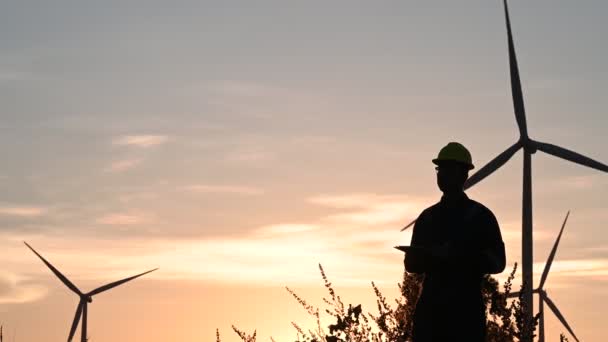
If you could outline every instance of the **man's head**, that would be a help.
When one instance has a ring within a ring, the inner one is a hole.
[[[474,168],[471,156],[468,150],[461,144],[455,142],[451,142],[441,149],[437,158],[433,159],[433,163],[437,165],[437,182],[438,186],[443,193],[455,193],[462,192],[464,184],[468,177],[468,171]]]

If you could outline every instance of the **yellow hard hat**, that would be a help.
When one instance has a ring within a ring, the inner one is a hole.
[[[437,158],[432,160],[433,163],[438,165],[442,161],[453,161],[465,164],[469,170],[474,168],[471,155],[469,151],[461,144],[456,142],[450,142],[444,147],[440,151]]]

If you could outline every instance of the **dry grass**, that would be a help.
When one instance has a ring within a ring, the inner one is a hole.
[[[326,331],[321,324],[320,309],[311,305],[291,289],[286,287],[287,292],[315,319],[315,327],[311,329],[304,328],[295,322],[291,323],[295,330],[296,336],[295,342],[408,342],[412,340],[412,319],[415,305],[421,289],[422,276],[404,272],[403,282],[398,284],[401,295],[392,306],[375,284],[371,283],[377,304],[377,313],[363,312],[361,305],[345,305],[329,280],[323,267],[319,264],[320,273],[329,296],[322,301],[328,306],[323,310],[335,323],[328,326]],[[487,330],[487,342],[516,342],[526,340],[530,336],[534,338],[534,332],[538,323],[538,314],[532,322],[524,322],[525,308],[522,304],[522,297],[509,301],[507,299],[512,289],[512,282],[515,276],[517,265],[516,263],[508,278],[502,286],[491,276],[484,276],[482,292],[486,304]],[[256,342],[256,331],[249,335],[232,325],[235,333],[245,342]],[[216,341],[221,342],[219,330],[216,330]],[[560,342],[568,342],[563,333],[560,337]],[[270,336],[271,342],[276,341]]]

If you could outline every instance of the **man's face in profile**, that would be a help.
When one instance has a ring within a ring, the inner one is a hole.
[[[435,168],[437,172],[437,184],[440,190],[444,193],[452,193],[461,192],[463,188],[465,182],[468,177],[468,170],[465,165],[455,162],[443,161]]]

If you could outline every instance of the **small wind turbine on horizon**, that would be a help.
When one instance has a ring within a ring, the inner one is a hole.
[[[539,285],[533,292],[539,295],[539,337],[538,342],[545,342],[544,319],[544,303],[546,303],[558,319],[570,333],[574,339],[578,342],[579,340],[570,326],[553,301],[549,298],[544,286],[557,250],[558,246],[570,212],[568,211],[562,225],[559,233],[550,253],[541,277]],[[520,291],[510,293],[509,298],[519,297]]]
[[[476,184],[504,165],[518,150],[523,149],[523,183],[522,206],[522,275],[524,287],[523,302],[526,308],[526,321],[531,322],[533,318],[532,286],[533,280],[533,235],[532,202],[531,156],[539,150],[548,154],[585,166],[608,173],[608,166],[585,156],[559,146],[534,140],[529,137],[527,129],[524,101],[512,34],[507,2],[503,0],[508,39],[508,47],[512,96],[515,116],[520,134],[519,140],[480,169],[467,180],[464,186],[465,190]],[[415,220],[400,230],[405,230],[414,224]]]
[[[111,289],[115,287],[159,269],[157,268],[120,280],[99,287],[87,293],[83,293],[58,270],[28,244],[25,241],[24,243],[33,253],[37,255],[52,272],[71,290],[78,295],[80,299],[70,331],[67,342],[71,342],[73,338],[81,318],[82,316],[81,335],[81,342],[87,342],[87,305],[92,302],[92,297],[98,294]]]

